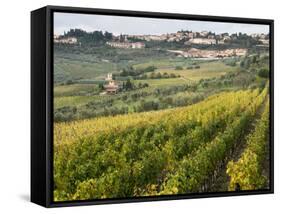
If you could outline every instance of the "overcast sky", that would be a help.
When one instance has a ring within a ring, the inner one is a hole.
[[[190,30],[199,32],[204,31],[211,31],[217,33],[236,33],[240,32],[249,34],[256,33],[269,33],[269,25],[245,24],[226,23],[214,22],[198,21],[176,20],[166,19],[144,18],[114,16],[96,15],[92,15],[72,13],[57,13],[57,11],[54,15],[54,34],[63,34],[64,31],[68,32],[67,31],[72,28],[79,28],[88,31],[93,31],[97,30],[106,31],[110,32],[116,35],[123,34],[135,34],[139,35],[144,34],[153,34],[174,33],[180,30]]]

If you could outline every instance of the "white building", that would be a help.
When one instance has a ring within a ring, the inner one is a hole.
[[[54,43],[70,44],[76,44],[78,42],[77,38],[73,37],[62,38],[58,37],[54,37]]]
[[[104,85],[105,90],[107,94],[114,94],[118,92],[119,88],[118,84],[112,79],[112,75],[110,72],[105,79],[108,83]]]
[[[145,47],[145,44],[142,42],[137,42],[133,43],[127,42],[106,42],[107,45],[115,48],[120,48],[127,49],[131,48],[136,49],[140,49]]]
[[[207,31],[202,31],[201,33],[200,31],[200,35],[204,37],[208,37],[206,36],[210,33]]]
[[[186,42],[186,44],[205,44],[207,45],[216,44],[216,39],[199,38],[193,38]]]
[[[132,48],[134,49],[138,49],[145,48],[145,44],[142,42],[134,42],[136,43],[131,43]]]
[[[264,45],[269,45],[269,39],[259,39],[260,42]]]

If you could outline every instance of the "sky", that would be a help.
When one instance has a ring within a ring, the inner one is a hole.
[[[113,33],[115,35],[123,34],[136,35],[143,35],[145,34],[156,35],[168,33],[174,33],[180,30],[189,30],[198,32],[205,31],[209,31],[217,33],[217,34],[226,32],[231,34],[240,32],[249,34],[258,33],[262,33],[269,34],[269,26],[267,25],[232,23],[215,22],[197,21],[179,20],[163,19],[151,18],[133,17],[129,17],[101,15],[94,15],[71,13],[60,13],[56,12],[54,15],[54,34],[60,35],[66,32],[70,29],[78,28],[89,32],[97,30],[106,31]]]

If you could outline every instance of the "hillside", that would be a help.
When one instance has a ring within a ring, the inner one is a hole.
[[[268,114],[269,105],[265,105],[267,98],[268,91],[266,87],[263,91],[259,89],[251,90],[242,90],[234,92],[224,92],[211,96],[196,104],[172,109],[106,117],[62,123],[55,123],[54,134],[54,189],[55,201],[125,197],[174,194],[211,191],[214,183],[218,182],[217,175],[222,171],[226,171],[226,165],[233,152],[238,148],[239,142],[244,142],[248,134],[255,131],[255,128],[248,133],[244,131],[250,124],[254,127],[258,124],[261,116],[257,112],[264,111],[263,115]],[[258,187],[252,186],[243,189],[253,189],[266,186],[266,175],[264,180],[260,179],[264,183],[260,182]],[[264,161],[259,159],[255,166],[261,171]],[[231,183],[229,188],[233,189],[233,178]],[[264,145],[266,141],[261,139],[260,143]],[[223,181],[228,187],[228,179]],[[261,120],[263,121],[267,117],[263,116]],[[265,133],[269,130],[264,128]]]

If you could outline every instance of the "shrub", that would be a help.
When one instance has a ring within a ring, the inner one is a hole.
[[[177,66],[176,65],[175,70],[183,70],[182,66]]]
[[[263,78],[268,78],[269,76],[269,70],[264,68],[260,69],[258,72],[258,76],[262,77]]]

